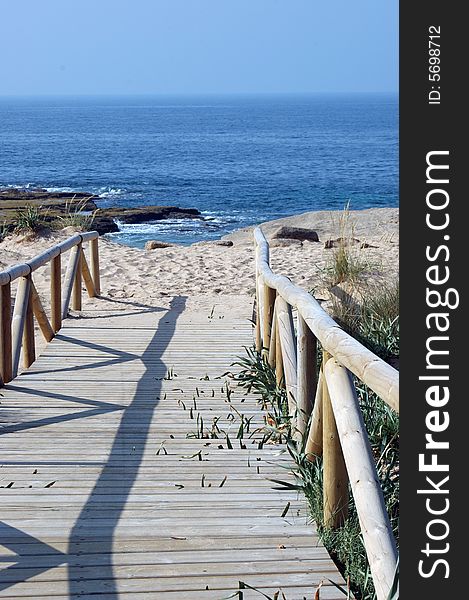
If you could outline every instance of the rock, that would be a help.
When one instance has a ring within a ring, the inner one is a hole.
[[[185,208],[181,208],[173,206],[146,206],[135,208],[112,208],[99,210],[99,214],[103,216],[112,218],[128,224],[134,224],[145,223],[167,219],[203,219],[202,215],[197,209]]]
[[[198,242],[196,242],[192,245],[197,246],[216,246],[231,247],[235,244],[230,240],[225,240],[221,239],[219,240],[205,240]]]
[[[97,209],[96,201],[98,197],[92,194],[84,192],[49,192],[42,188],[34,189],[4,188],[0,188],[0,208],[3,210],[16,210],[20,208],[24,208],[27,204],[43,206],[58,211],[65,212],[67,204],[75,207],[79,204],[82,210],[93,211]]]
[[[298,227],[282,226],[273,234],[272,239],[285,239],[303,241],[319,242],[319,238],[317,232],[311,229],[302,228]]]
[[[150,240],[145,243],[145,247],[144,247],[146,251],[163,248],[173,247],[177,246],[177,244],[156,240]]]
[[[119,228],[113,219],[109,217],[104,216],[100,216],[99,213],[94,217],[94,219],[90,229],[96,230],[101,235],[108,233],[118,232]]]
[[[325,242],[324,247],[326,249],[336,248],[342,246],[346,247],[356,245],[360,245],[360,248],[377,248],[377,246],[374,246],[366,242],[362,242],[358,239],[354,238],[342,238],[340,237],[335,239],[330,239]]]
[[[271,248],[278,247],[290,247],[292,246],[301,247],[303,246],[303,242],[301,240],[293,239],[272,239],[269,244]]]

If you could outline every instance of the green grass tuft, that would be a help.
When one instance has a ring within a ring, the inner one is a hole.
[[[83,198],[77,201],[75,195],[71,200],[67,201],[65,207],[65,216],[58,216],[56,223],[59,228],[73,227],[81,231],[88,231],[92,230],[93,225],[97,211],[90,213],[83,210],[90,198]]]
[[[39,206],[30,205],[28,204],[22,209],[17,209],[14,219],[14,230],[17,232],[32,232],[32,233],[40,231],[45,226],[44,214],[42,210]]]
[[[323,502],[323,470],[321,457],[312,463],[307,458],[303,446],[298,446],[292,439],[292,430],[288,413],[288,404],[285,390],[277,384],[274,370],[263,357],[252,348],[246,348],[247,356],[239,360],[236,364],[241,367],[241,372],[235,377],[239,384],[258,395],[267,414],[266,437],[279,442],[286,441],[288,450],[294,460],[297,483],[276,481],[276,484],[303,490],[308,502],[311,518],[316,524],[320,538],[338,566],[357,600],[374,600],[375,594],[357,513],[352,494],[349,494],[349,515],[343,527],[335,530],[324,527]],[[377,396],[366,386],[356,379],[356,388],[386,505],[396,539],[398,539],[399,503],[399,417]]]

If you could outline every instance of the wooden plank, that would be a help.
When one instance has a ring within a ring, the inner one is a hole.
[[[70,598],[74,597],[125,598],[218,598],[228,596],[237,590],[239,581],[245,581],[272,595],[280,589],[291,592],[287,599],[296,600],[298,594],[313,596],[321,580],[329,578],[344,583],[308,520],[307,503],[295,490],[279,489],[270,479],[295,480],[284,467],[290,463],[283,446],[260,444],[264,417],[255,397],[235,387],[235,383],[223,375],[250,342],[249,305],[244,298],[245,308],[232,317],[226,314],[223,325],[185,313],[174,325],[169,314],[137,314],[139,308],[129,310],[126,316],[109,312],[107,316],[69,320],[30,369],[5,386],[0,419],[2,438],[0,509],[2,517],[0,560],[9,567],[1,598]],[[197,417],[204,419],[204,431],[209,430],[215,417],[222,431],[217,439],[188,437],[197,433]],[[252,432],[246,432],[243,439],[236,439],[240,420],[238,412],[251,419]],[[331,585],[321,587],[321,599],[340,599],[342,594]],[[50,564],[60,552],[66,554],[63,564]],[[227,403],[226,384],[232,392]],[[223,432],[229,432],[231,449]],[[161,379],[172,370],[173,378]],[[201,348],[193,346],[196,338]]]

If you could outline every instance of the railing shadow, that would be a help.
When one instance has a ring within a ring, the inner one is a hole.
[[[179,297],[172,300],[169,311],[161,318],[153,337],[140,359],[146,369],[139,382],[132,401],[124,411],[110,451],[109,457],[98,479],[72,529],[69,540],[68,556],[80,553],[80,545],[92,531],[94,540],[99,540],[99,553],[105,559],[100,566],[100,578],[103,585],[102,593],[110,600],[118,600],[118,590],[114,574],[113,557],[113,544],[115,531],[136,480],[143,457],[154,411],[158,404],[162,382],[155,376],[165,370],[165,365],[161,357],[174,334],[178,318],[185,311],[186,297]],[[96,521],[93,517],[93,511],[102,507],[103,498],[108,491],[114,469],[122,466],[122,446],[132,425],[138,418],[140,426],[138,443],[132,447],[132,461],[126,461],[126,466],[116,494],[107,496],[112,502],[107,508],[106,517],[96,530]],[[83,596],[83,570],[72,560],[69,564],[69,590],[70,598],[77,599]],[[148,389],[149,382],[154,386],[153,401],[146,406],[146,410],[142,411],[139,401],[140,389]],[[164,335],[159,335],[164,328]]]

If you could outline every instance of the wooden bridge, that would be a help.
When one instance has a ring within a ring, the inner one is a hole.
[[[233,362],[253,341],[251,324],[252,300],[241,295],[228,311],[221,299],[208,296],[173,298],[168,306],[150,306],[102,297],[92,300],[79,314],[83,282],[91,297],[100,295],[99,268],[96,234],[77,236],[28,263],[1,273],[0,367],[4,385],[0,394],[0,598],[75,598],[114,600],[165,598],[184,599],[262,598],[261,592],[273,598],[280,589],[288,600],[314,599],[343,599],[343,595],[331,582],[345,584],[316,534],[304,498],[295,491],[277,486],[271,479],[289,480],[291,465],[282,445],[262,444],[264,416],[255,398],[238,388],[228,373]],[[287,335],[279,304],[268,304],[269,291],[264,289],[258,296],[257,344],[266,347],[261,331],[282,343],[285,378],[291,396],[296,385],[300,396],[318,394],[319,386],[292,379]],[[51,264],[51,310],[45,310],[31,280],[35,270]],[[378,557],[385,565],[382,588],[388,588],[395,552],[390,541],[383,551],[392,553],[391,561]],[[36,359],[34,316],[48,344]],[[304,350],[311,352],[308,339],[298,334],[298,369],[303,369]],[[373,525],[389,538],[385,515],[379,514]],[[70,250],[70,260],[61,286],[61,255]],[[262,286],[262,240],[258,241],[258,282]],[[88,241],[92,246],[87,260],[83,246]],[[373,494],[377,491],[368,485],[373,512]],[[12,311],[12,285],[17,285]],[[73,313],[64,322],[71,302]],[[25,369],[18,374],[22,359]],[[379,580],[382,569],[373,574]]]

